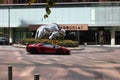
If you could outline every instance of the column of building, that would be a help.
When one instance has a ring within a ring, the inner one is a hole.
[[[111,44],[112,46],[115,45],[115,27],[111,27]]]

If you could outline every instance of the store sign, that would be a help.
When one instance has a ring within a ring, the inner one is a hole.
[[[86,24],[63,24],[59,26],[66,30],[88,30],[88,25]]]
[[[88,30],[88,25],[86,24],[59,24],[60,27],[66,30]],[[30,31],[36,31],[38,27],[39,27],[43,24],[39,25],[30,25],[29,28]]]

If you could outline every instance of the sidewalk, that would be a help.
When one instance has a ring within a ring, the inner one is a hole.
[[[15,78],[13,79],[17,79],[17,77],[22,78],[20,79],[25,80],[27,76],[27,80],[34,80],[28,75],[33,75],[34,72],[36,72],[40,74],[40,80],[120,80],[120,53],[119,55],[120,49],[108,48],[111,47],[119,48],[120,46],[118,45],[114,46],[108,45],[102,45],[104,46],[98,45],[88,45],[86,46],[82,45],[78,46],[80,47],[68,48],[71,49],[78,49],[82,48],[86,49],[84,50],[79,51],[75,50],[71,53],[73,54],[68,56],[50,55],[51,56],[45,55],[27,55],[21,53],[22,54],[22,59],[15,60],[13,60],[18,62],[19,60],[19,65],[15,63],[14,62],[14,66],[15,72],[13,72],[18,74],[15,74]],[[15,44],[12,46],[24,48],[26,47],[25,45]],[[23,54],[25,55],[24,57]],[[23,71],[21,70],[24,69]],[[13,57],[12,59],[14,59]]]
[[[92,47],[90,46],[95,47],[120,47],[120,45],[87,45],[88,47]]]

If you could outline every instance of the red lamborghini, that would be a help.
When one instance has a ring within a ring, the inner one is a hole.
[[[26,47],[26,51],[32,54],[37,53],[51,53],[64,54],[70,54],[70,50],[62,46],[52,44],[42,43],[36,43],[34,44],[28,44]]]

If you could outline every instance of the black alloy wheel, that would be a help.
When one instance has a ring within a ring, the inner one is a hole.
[[[57,54],[63,54],[64,53],[62,49],[58,49],[57,52]]]
[[[37,52],[35,48],[31,48],[33,49],[30,49],[30,53],[33,54],[37,53]]]

